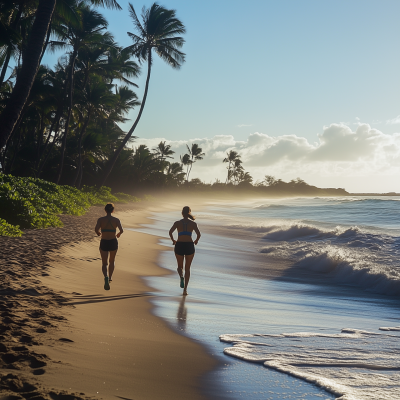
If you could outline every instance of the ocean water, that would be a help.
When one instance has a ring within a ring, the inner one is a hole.
[[[188,298],[180,297],[179,280],[175,274],[148,279],[150,285],[158,290],[154,293],[155,313],[168,321],[174,329],[202,343],[222,364],[206,378],[218,383],[218,387],[205,385],[205,391],[213,397],[231,399],[400,399],[400,306],[399,302],[400,288],[400,204],[397,197],[345,197],[341,198],[300,198],[244,201],[228,204],[210,203],[196,214],[202,235],[193,264]],[[167,230],[179,216],[178,212],[153,214],[153,224],[142,227],[141,231],[160,236],[160,243],[167,247],[160,257],[159,265],[174,272],[176,264]]]

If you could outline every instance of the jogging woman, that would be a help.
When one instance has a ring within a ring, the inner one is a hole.
[[[100,252],[102,259],[102,270],[105,282],[104,287],[105,290],[110,290],[109,282],[111,282],[115,266],[115,259],[118,248],[118,242],[117,240],[123,232],[123,228],[119,219],[112,216],[114,209],[114,203],[108,203],[105,207],[106,216],[98,219],[95,229],[95,231],[99,237],[101,234],[100,248]],[[116,228],[118,228],[120,232],[116,233]],[[108,271],[106,270],[108,265]]]
[[[174,223],[169,232],[169,235],[172,241],[175,246],[174,250],[178,266],[177,270],[180,277],[180,287],[183,288],[183,295],[187,295],[187,289],[190,277],[190,267],[195,253],[195,249],[194,245],[197,245],[201,235],[197,225],[194,221],[195,217],[191,213],[190,207],[186,206],[182,209],[183,219]],[[176,242],[172,234],[176,229],[178,232],[178,239]],[[193,230],[197,236],[193,243],[192,236]],[[185,275],[183,275],[183,266],[185,260]]]

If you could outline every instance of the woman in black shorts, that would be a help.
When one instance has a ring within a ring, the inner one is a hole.
[[[95,231],[99,237],[101,234],[100,248],[100,252],[102,259],[102,270],[105,282],[104,287],[105,291],[110,289],[109,281],[111,283],[115,265],[115,259],[118,248],[118,242],[117,240],[123,232],[123,228],[119,219],[111,216],[114,210],[114,206],[112,203],[108,203],[105,207],[105,209],[107,216],[99,218],[96,225]],[[116,234],[116,228],[120,231]],[[108,271],[106,270],[108,265]]]
[[[190,267],[195,253],[195,249],[194,245],[197,245],[201,235],[197,225],[194,221],[195,217],[191,213],[190,207],[186,206],[182,209],[183,219],[174,223],[169,232],[169,235],[175,247],[174,251],[177,260],[178,266],[177,270],[180,277],[180,287],[183,288],[183,295],[187,295],[187,289],[190,277]],[[176,229],[178,232],[178,239],[176,242],[173,237],[173,233]],[[192,236],[193,230],[197,236],[193,243]],[[185,260],[185,275],[183,275],[183,264]]]

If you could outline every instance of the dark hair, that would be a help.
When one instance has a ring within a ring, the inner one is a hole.
[[[105,207],[105,211],[108,213],[110,213],[114,211],[114,204],[112,203],[107,203]]]
[[[187,217],[192,220],[195,220],[195,217],[191,214],[191,210],[189,206],[184,206],[186,207],[183,207],[182,211],[182,215]]]

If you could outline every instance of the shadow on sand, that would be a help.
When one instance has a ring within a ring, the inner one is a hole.
[[[87,295],[75,296],[66,304],[71,305],[78,305],[83,304],[98,303],[112,301],[121,300],[140,297],[151,296],[151,294],[145,293],[137,293],[135,294],[131,294],[111,296],[106,296],[98,294],[94,295]]]

